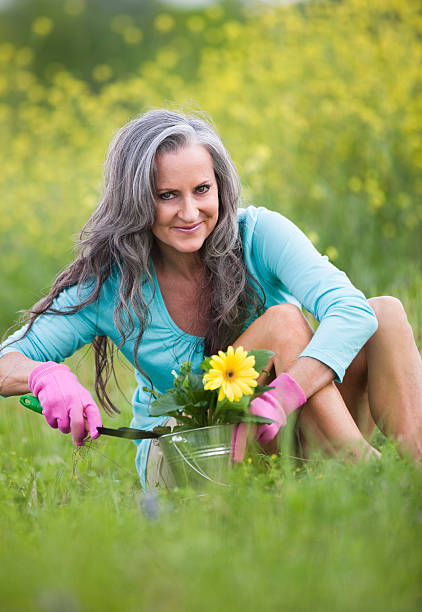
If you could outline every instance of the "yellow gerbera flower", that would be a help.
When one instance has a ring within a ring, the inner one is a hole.
[[[253,393],[252,387],[257,387],[256,378],[260,375],[254,368],[256,358],[252,355],[248,356],[248,354],[241,346],[234,350],[232,346],[228,346],[227,353],[219,350],[218,355],[212,355],[210,362],[211,368],[203,377],[204,387],[205,390],[211,390],[220,389],[218,397],[218,402],[226,397],[231,401],[239,401],[243,394],[248,395]]]

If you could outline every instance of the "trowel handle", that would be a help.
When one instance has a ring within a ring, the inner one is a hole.
[[[40,414],[42,414],[43,409],[40,402],[39,402],[38,398],[30,394],[28,394],[20,396],[19,401],[23,406]]]

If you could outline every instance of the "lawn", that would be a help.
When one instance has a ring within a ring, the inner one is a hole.
[[[76,453],[70,439],[47,427],[42,417],[20,407],[15,397],[3,400],[0,416],[0,491],[2,518],[0,524],[1,608],[8,611],[157,610],[181,612],[203,610],[333,610],[410,611],[422,609],[422,469],[397,455],[394,445],[377,433],[375,443],[383,452],[382,460],[356,465],[341,459],[327,459],[317,456],[306,462],[292,459],[287,428],[280,457],[247,459],[231,474],[231,487],[211,486],[200,491],[184,490],[142,492],[134,467],[134,446],[130,441],[103,437]],[[113,426],[128,424],[130,413],[128,406],[117,419],[104,419]],[[120,377],[129,390],[132,381],[128,370],[121,367]],[[87,374],[88,361],[78,367],[82,381]]]

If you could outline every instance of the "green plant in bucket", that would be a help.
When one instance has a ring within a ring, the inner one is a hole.
[[[231,345],[226,352],[219,351],[218,355],[213,355],[204,359],[200,367],[205,373],[194,372],[192,362],[184,361],[179,374],[173,371],[174,378],[174,386],[163,394],[158,395],[150,388],[144,386],[144,390],[152,394],[155,398],[151,405],[150,412],[151,416],[163,416],[174,417],[178,423],[174,430],[185,430],[221,424],[235,424],[243,422],[254,424],[273,423],[271,419],[249,413],[249,407],[252,400],[273,387],[258,384],[256,380],[261,372],[265,371],[265,367],[273,353],[268,350],[252,350],[248,352],[241,347],[234,349]]]

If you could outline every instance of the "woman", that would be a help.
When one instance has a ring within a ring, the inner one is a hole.
[[[253,402],[252,410],[261,414],[278,414],[281,425],[289,413],[302,405],[296,424],[304,448],[317,442],[330,453],[347,450],[357,458],[379,454],[367,440],[376,424],[396,440],[401,451],[419,460],[422,454],[422,363],[401,302],[385,296],[367,301],[345,276],[318,253],[299,229],[281,215],[262,208],[238,209],[240,182],[233,163],[214,129],[200,117],[154,109],[123,127],[112,142],[107,159],[104,197],[82,231],[77,259],[57,278],[48,296],[33,307],[28,325],[8,338],[0,354],[0,393],[7,396],[32,391],[40,398],[48,424],[66,433],[71,432],[75,444],[83,444],[86,419],[91,437],[96,438],[101,419],[97,405],[66,365],[59,363],[86,343],[93,343],[96,365],[96,390],[101,404],[109,413],[116,409],[105,392],[117,347],[134,366],[137,388],[133,396],[133,427],[151,429],[167,419],[149,417],[147,396],[142,388],[149,383],[160,393],[173,385],[171,372],[189,358],[197,368],[204,356],[230,345],[271,349],[275,390]],[[138,443],[136,463],[143,486],[146,482],[147,463],[154,460],[148,440]],[[259,432],[262,441],[272,449],[277,428],[265,425]],[[321,323],[314,335],[301,310],[302,304]],[[148,483],[156,478],[149,469]]]

